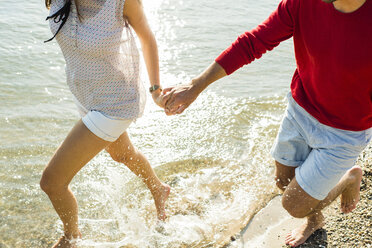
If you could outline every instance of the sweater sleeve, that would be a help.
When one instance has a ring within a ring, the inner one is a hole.
[[[261,57],[266,51],[271,50],[281,42],[292,37],[294,28],[294,18],[299,0],[282,0],[276,10],[261,24],[254,29],[239,36],[235,42],[218,56],[215,61],[224,68],[225,72],[229,75],[241,67],[252,62],[252,61]]]

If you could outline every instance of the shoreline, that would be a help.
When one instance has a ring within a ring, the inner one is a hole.
[[[297,247],[304,248],[325,247],[329,248],[358,247],[372,247],[372,235],[370,234],[372,222],[371,206],[368,205],[372,202],[372,190],[370,187],[372,183],[372,143],[370,143],[358,158],[356,164],[362,168],[363,172],[360,195],[360,200],[356,208],[352,213],[346,214],[341,213],[339,206],[341,202],[339,198],[324,210],[324,214],[326,218],[326,225],[321,229],[317,231],[303,244]],[[286,234],[296,227],[302,224],[305,219],[296,219],[290,216],[281,206],[281,196],[275,196],[264,208],[259,211],[237,236],[237,239],[230,243],[226,248],[278,248],[291,247],[285,245],[284,241]]]

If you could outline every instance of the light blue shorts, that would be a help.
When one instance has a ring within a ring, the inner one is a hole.
[[[353,167],[355,162],[359,155],[367,145],[371,139],[372,135],[372,128],[362,131],[350,131],[338,129],[322,124],[313,117],[300,106],[296,103],[291,94],[288,94],[288,106],[277,137],[273,147],[271,153],[275,160],[280,163],[287,166],[296,167],[295,176],[298,183],[304,191],[314,198],[322,201],[336,185],[344,174]]]
[[[79,112],[80,116],[82,117],[82,121],[89,130],[94,134],[100,138],[107,141],[113,142],[119,138],[127,129],[133,121],[133,120],[122,119],[118,118],[112,117],[107,116],[98,111],[89,111],[75,98],[74,100]]]

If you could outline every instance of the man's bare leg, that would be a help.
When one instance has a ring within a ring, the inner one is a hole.
[[[362,178],[362,172],[361,168],[355,166],[346,173],[335,187],[324,200],[320,201],[307,194],[298,184],[295,178],[294,178],[285,191],[283,197],[283,207],[293,216],[297,218],[302,218],[306,217],[307,221],[301,226],[290,233],[286,238],[286,244],[295,247],[305,242],[310,236],[314,232],[324,226],[324,218],[321,211],[323,209],[335,200],[341,194],[341,211],[345,213],[351,212],[356,206],[359,200],[360,183]]]
[[[282,164],[277,161],[275,161],[276,170],[275,171],[275,178],[276,186],[283,192],[295,176],[295,171],[296,167],[288,166]]]

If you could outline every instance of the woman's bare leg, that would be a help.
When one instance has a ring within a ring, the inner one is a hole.
[[[141,152],[136,149],[131,142],[126,131],[114,142],[106,148],[107,151],[115,161],[125,164],[133,173],[142,178],[144,182],[150,190],[153,196],[157,210],[158,219],[163,220],[166,218],[165,209],[165,203],[169,195],[170,191],[170,186],[161,182],[155,173],[148,161]]]
[[[63,223],[65,236],[68,239],[77,238],[81,236],[78,226],[78,208],[76,199],[68,185],[72,179],[82,167],[86,164],[98,153],[111,143],[99,138],[90,131],[80,120],[72,129],[62,144],[57,150],[44,171],[40,183],[42,190],[46,192]],[[53,247],[72,247],[68,241],[62,239]]]

